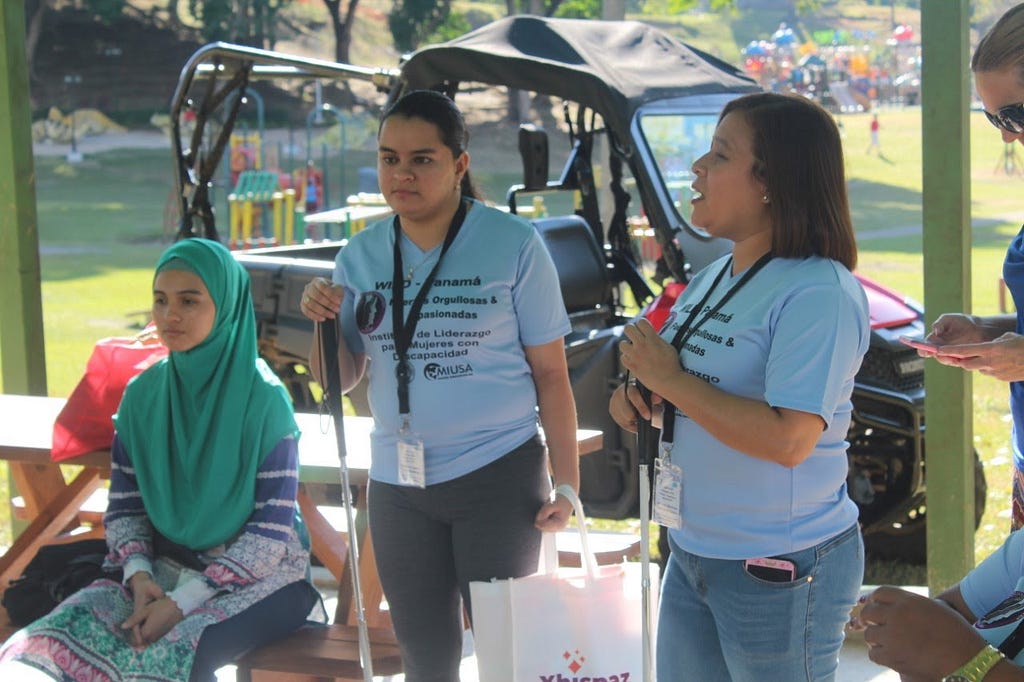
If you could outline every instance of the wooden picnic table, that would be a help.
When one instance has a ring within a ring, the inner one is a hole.
[[[30,523],[0,560],[0,592],[23,572],[25,567],[41,546],[64,539],[65,530],[75,522],[89,498],[100,490],[110,471],[110,449],[88,453],[61,463],[80,467],[70,481],[65,482],[60,466],[50,459],[53,424],[65,402],[65,398],[0,394],[0,459],[9,463],[14,482],[24,501],[24,514]],[[340,485],[340,467],[333,421],[326,415],[297,413],[296,418],[302,433],[299,443],[299,505],[310,534],[312,552],[339,581],[339,615],[351,609],[350,581],[346,573],[347,542],[350,529],[338,530],[309,494],[308,484]],[[373,419],[366,417],[345,417],[346,463],[356,502],[356,537],[360,539],[360,569],[368,623],[375,627],[390,627],[386,615],[378,610],[383,596],[373,559],[372,541],[366,526],[365,499],[370,461],[370,434]],[[603,433],[593,430],[579,430],[578,439],[581,455],[603,448]]]

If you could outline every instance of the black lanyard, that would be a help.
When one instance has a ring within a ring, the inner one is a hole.
[[[770,252],[760,257],[708,312],[694,325],[694,320],[705,307],[708,301],[732,265],[734,259],[730,257],[700,301],[692,308],[687,318],[677,330],[671,342],[672,346],[681,352],[685,345],[694,334],[710,319],[751,279],[771,260],[772,256]],[[676,406],[665,400],[664,407],[662,433],[662,444],[673,443]]]
[[[443,258],[462,226],[466,215],[468,202],[460,201],[459,207],[452,219],[437,261],[414,299],[407,319],[403,320],[405,282],[403,274],[403,264],[400,245],[401,235],[401,227],[400,218],[396,215],[393,222],[395,239],[393,250],[394,266],[392,286],[393,293],[392,312],[393,334],[397,358],[396,373],[398,388],[399,414],[406,415],[410,414],[409,395],[409,384],[412,378],[412,369],[407,357],[407,352],[413,340],[421,309],[434,280]]]

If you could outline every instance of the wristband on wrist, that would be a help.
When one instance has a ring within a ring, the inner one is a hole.
[[[569,484],[563,483],[556,486],[554,491],[556,496],[559,495],[563,496],[571,502],[577,495],[576,490]]]
[[[962,666],[951,674],[943,678],[942,682],[981,682],[987,674],[1005,656],[997,649],[990,644],[987,645]]]

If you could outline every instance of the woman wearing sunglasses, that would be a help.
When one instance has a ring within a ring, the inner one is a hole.
[[[863,609],[850,620],[852,628],[863,630],[871,660],[897,670],[904,682],[995,682],[1024,680],[1024,529],[1010,534],[1004,544],[954,586],[931,599],[893,587],[880,587],[864,599]],[[939,362],[996,377],[1010,383],[1015,471],[1013,511],[1013,529],[1021,527],[1024,453],[1024,227],[1009,245],[1002,273],[1019,311],[1014,315],[984,316],[950,313],[938,317],[927,340],[940,344],[942,348],[918,353],[936,358]],[[982,38],[974,54],[971,66],[987,118],[998,128],[1005,143],[1024,141],[1024,3],[1008,11]]]
[[[945,313],[935,321],[926,340],[943,346],[938,350],[918,350],[920,355],[933,357],[940,363],[982,373],[1009,383],[1013,431],[1012,435],[1014,470],[1011,530],[1016,530],[1024,526],[1024,227],[1009,245],[1003,268],[1003,278],[1012,295],[1016,309],[1016,314],[981,316],[959,313]],[[971,62],[977,92],[982,102],[986,117],[998,129],[1005,143],[1024,142],[1024,4],[1018,4],[1002,16],[980,41]]]

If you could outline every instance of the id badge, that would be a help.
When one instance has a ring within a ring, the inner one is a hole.
[[[422,488],[426,488],[425,475],[425,461],[423,443],[411,430],[406,421],[400,430],[397,443],[398,457],[398,474],[399,484]]]
[[[652,514],[653,520],[660,525],[673,529],[678,529],[682,528],[681,509],[682,485],[682,468],[667,459],[659,458],[654,462],[654,494]]]

